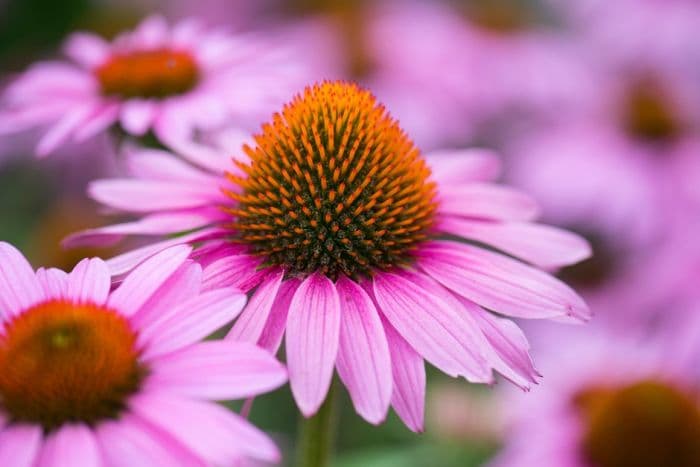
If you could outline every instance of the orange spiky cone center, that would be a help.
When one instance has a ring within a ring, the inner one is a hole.
[[[238,241],[251,246],[253,253],[265,258],[266,263],[283,266],[290,274],[307,274],[318,271],[332,278],[342,274],[352,277],[371,274],[374,268],[385,269],[410,263],[411,253],[427,236],[434,222],[436,185],[430,179],[430,172],[418,149],[370,93],[350,83],[327,82],[309,88],[292,100],[255,138],[256,146],[244,148],[251,163],[240,164],[245,176],[227,175],[242,190],[228,192],[238,205],[228,210],[235,218],[231,226]]]

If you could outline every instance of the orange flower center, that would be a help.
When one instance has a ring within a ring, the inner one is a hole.
[[[582,454],[587,461],[598,467],[655,467],[667,465],[677,467],[700,467],[700,407],[696,396],[660,381],[644,380],[627,386],[615,388],[595,387],[579,393],[574,402],[586,422],[586,426],[581,444]]]
[[[94,70],[104,95],[126,98],[162,98],[185,93],[190,90],[197,84],[199,77],[199,68],[194,58],[187,52],[164,49],[139,51],[115,55]]]
[[[628,91],[623,112],[623,124],[627,132],[633,137],[644,140],[657,142],[671,140],[681,132],[681,123],[677,117],[675,109],[668,96],[660,86],[652,80],[646,79],[634,83]]]
[[[91,424],[103,419],[114,418],[124,409],[126,398],[137,390],[145,374],[145,369],[138,363],[138,352],[135,347],[136,336],[125,319],[112,310],[89,304],[76,304],[61,300],[53,300],[32,307],[8,323],[0,340],[0,405],[12,421],[41,424],[47,431],[70,422],[82,422]]]
[[[352,84],[327,82],[307,89],[296,97],[255,137],[256,146],[244,148],[251,160],[250,165],[241,165],[247,177],[227,176],[242,188],[241,192],[228,194],[239,204],[228,210],[235,218],[232,225],[237,241],[250,245],[254,253],[265,258],[268,264],[282,265],[292,274],[306,274],[319,271],[333,278],[342,273],[351,277],[370,274],[373,268],[383,269],[410,263],[412,250],[426,238],[434,219],[436,186],[430,179],[430,171],[415,145],[370,93]]]

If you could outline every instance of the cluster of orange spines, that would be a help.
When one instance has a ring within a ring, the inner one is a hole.
[[[139,364],[136,337],[125,318],[114,311],[92,304],[76,304],[62,300],[53,300],[35,306],[8,322],[0,339],[0,399],[4,412],[15,421],[41,424],[47,431],[66,423],[93,423],[116,417],[125,406],[126,398],[137,390],[145,371]]]
[[[351,276],[370,274],[373,268],[388,268],[410,262],[410,251],[425,239],[433,223],[436,186],[430,179],[430,171],[413,143],[370,93],[348,83],[328,82],[305,89],[303,94],[296,96],[255,138],[256,146],[245,148],[251,164],[239,164],[246,176],[227,175],[230,180],[242,188],[228,193],[238,204],[229,210],[235,220],[232,225],[238,240],[252,246],[255,253],[264,257],[269,264],[284,265],[292,274],[319,271],[333,278],[341,273]]]
[[[199,77],[199,70],[198,65],[192,55],[187,52],[167,49],[139,51],[114,55],[94,70],[103,94],[125,98],[162,98],[187,92],[197,84]]]

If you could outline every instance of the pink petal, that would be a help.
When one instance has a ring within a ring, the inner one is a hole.
[[[415,432],[422,432],[424,423],[424,406],[426,381],[425,368],[423,359],[401,336],[386,320],[382,319],[390,351],[393,382],[393,389],[391,403],[396,412],[409,429]]]
[[[100,305],[104,304],[107,300],[111,286],[111,279],[109,270],[104,261],[98,258],[85,259],[78,263],[68,276],[68,286],[65,297],[79,303],[90,303]]]
[[[35,425],[13,424],[4,428],[0,433],[0,465],[11,467],[31,467],[35,465],[35,460],[38,456],[42,442],[42,429]]]
[[[226,337],[237,341],[256,343],[260,337],[262,333],[271,311],[284,276],[283,270],[269,275],[257,288],[243,311]]]
[[[495,352],[490,360],[495,370],[502,374],[512,382],[525,390],[529,389],[531,383],[537,383],[537,378],[539,374],[535,368],[529,353],[530,345],[521,329],[513,322],[504,318],[500,318],[472,303],[463,298],[463,303],[472,317],[476,319]]]
[[[185,245],[191,242],[203,241],[213,236],[219,235],[223,232],[219,229],[204,229],[193,233],[154,243],[145,246],[114,257],[106,261],[112,275],[116,276],[130,271],[147,259],[169,248],[180,245]]]
[[[126,316],[134,315],[184,262],[192,251],[191,247],[184,245],[178,245],[162,251],[150,258],[131,272],[109,298],[108,305]]]
[[[61,96],[74,98],[78,96],[93,96],[97,83],[93,76],[90,72],[65,62],[51,61],[47,62],[40,62],[34,65],[16,81],[11,84],[7,91],[7,96],[19,101],[26,102],[39,101],[42,105],[51,106],[55,102],[47,102],[45,98],[52,96]],[[59,105],[65,105],[65,98]]]
[[[539,209],[536,202],[531,198],[523,193],[513,189],[497,185],[484,183],[473,183],[452,187],[440,187],[439,212],[452,215],[481,219],[520,221],[529,221],[539,216]]]
[[[280,346],[286,327],[289,309],[292,299],[297,289],[301,282],[299,279],[288,279],[282,283],[273,305],[267,322],[258,342],[258,345],[268,350],[274,354],[276,354]]]
[[[287,381],[286,369],[266,351],[252,344],[226,340],[199,343],[170,354],[151,360],[150,365],[153,371],[147,382],[148,387],[178,394],[182,396],[218,400],[231,400],[254,396],[277,388]]]
[[[235,289],[218,289],[203,293],[184,301],[172,310],[167,318],[158,321],[149,327],[141,330],[139,337],[139,344],[144,347],[143,358],[147,359],[174,351],[199,341],[233,320],[240,312],[246,301],[246,295]]]
[[[137,329],[143,329],[152,326],[156,323],[169,317],[175,308],[184,301],[199,295],[202,273],[201,266],[191,260],[186,260],[141,307],[138,312],[131,317],[131,321]]]
[[[172,436],[178,441],[212,465],[231,465],[244,455],[266,461],[277,462],[280,456],[276,446],[267,436],[238,415],[222,406],[213,403],[184,399],[160,393],[140,395],[132,399],[130,405],[133,411]]]
[[[120,119],[120,123],[127,133],[138,136],[143,136],[149,128],[154,118],[156,104],[147,100],[133,99],[125,102],[121,108]]]
[[[553,318],[569,316],[584,320],[589,318],[590,313],[585,303],[571,288],[548,274],[497,253],[490,252],[480,248],[448,241],[433,241],[421,252],[418,263],[422,269],[446,287],[488,309],[512,316],[527,318]]]
[[[36,277],[44,292],[44,296],[47,298],[63,298],[66,296],[68,289],[68,274],[60,269],[54,268],[47,268],[49,269],[39,268],[36,273]]]
[[[229,170],[233,171],[237,170],[236,166],[231,163],[232,154],[227,154],[220,150],[214,149],[209,146],[196,143],[190,138],[183,139],[182,137],[166,135],[165,137],[168,145],[178,154],[197,166],[210,171],[219,174]],[[230,150],[241,150],[237,147]]]
[[[151,49],[163,45],[168,38],[169,30],[166,20],[160,15],[151,15],[141,22],[131,36],[132,42],[132,47],[144,49]]]
[[[166,151],[151,149],[135,149],[128,154],[127,161],[130,172],[138,178],[158,180],[187,181],[197,183],[210,184],[220,179],[180,160],[173,154]]]
[[[3,319],[18,313],[43,300],[44,294],[32,268],[22,254],[10,244],[0,241],[0,309]]]
[[[474,382],[490,382],[492,378],[490,368],[482,352],[481,346],[474,340],[474,330],[469,327],[460,314],[461,309],[453,306],[442,297],[432,293],[413,281],[392,273],[379,273],[374,276],[373,285],[374,295],[381,312],[391,324],[414,349],[439,369],[452,376],[462,375]]]
[[[77,129],[94,110],[94,103],[87,103],[67,113],[56,122],[39,141],[36,150],[38,156],[47,156],[68,139],[73,131]]]
[[[297,289],[290,304],[287,322],[286,343],[286,354],[292,393],[303,415],[309,417],[315,413],[323,402],[329,389],[339,344],[340,321],[341,321],[339,298],[334,284],[325,276],[315,273],[304,280]]]
[[[200,228],[215,220],[208,211],[198,210],[160,214],[147,215],[137,221],[84,230],[66,237],[62,242],[63,247],[69,248],[88,245],[107,246],[117,243],[127,235],[167,235]]]
[[[475,221],[450,216],[441,220],[439,226],[441,230],[490,245],[542,268],[554,268],[576,263],[591,256],[591,247],[585,239],[571,232],[553,227],[539,224],[510,222],[506,223]]]
[[[249,291],[257,285],[267,274],[265,270],[259,268],[262,262],[262,259],[248,255],[237,255],[222,258],[213,262],[204,268],[203,285],[202,283],[203,290],[209,290],[225,286],[233,286],[245,292]]]
[[[111,103],[106,103],[98,107],[92,114],[80,127],[75,129],[73,137],[74,141],[77,143],[83,142],[104,130],[116,122],[120,111],[120,104],[113,102]]]
[[[384,421],[390,404],[392,392],[391,361],[386,337],[377,311],[371,299],[363,289],[353,281],[341,276],[336,285],[340,301],[341,321],[339,340],[339,347],[336,365],[339,374],[350,394],[355,409],[364,419],[373,424],[378,424]]]
[[[486,149],[468,149],[464,150],[433,151],[425,155],[426,159],[432,170],[433,177],[438,181],[439,185],[453,184],[460,185],[466,182],[480,181],[485,182],[493,180],[499,176],[501,171],[501,164],[500,159],[493,151]]]
[[[134,213],[185,209],[211,205],[224,200],[224,195],[220,193],[218,186],[214,184],[188,183],[169,181],[164,181],[129,179],[108,179],[91,182],[88,188],[89,196],[95,200],[110,207]]]
[[[103,465],[96,438],[92,431],[86,425],[80,424],[73,425],[63,425],[58,430],[51,433],[46,439],[41,451],[37,467],[99,467]]]
[[[159,466],[204,467],[203,461],[162,430],[155,428],[132,414],[126,413],[117,421],[108,421],[100,424],[96,429],[96,434],[106,466],[112,467]]]
[[[64,52],[69,57],[77,63],[88,69],[90,69],[102,63],[107,58],[110,51],[109,44],[102,38],[94,34],[79,32],[71,34],[63,48]]]

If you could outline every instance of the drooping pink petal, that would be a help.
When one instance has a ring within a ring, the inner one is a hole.
[[[486,149],[468,149],[464,150],[450,150],[432,151],[425,156],[434,178],[441,185],[461,185],[467,182],[486,182],[491,181],[498,177],[501,171],[501,164],[500,159],[493,151]]]
[[[258,342],[269,316],[281,285],[284,275],[284,271],[279,271],[269,275],[261,282],[248,302],[245,308],[228,334],[227,338],[239,341],[254,343]]]
[[[0,433],[0,465],[4,466],[21,467],[31,467],[35,465],[35,461],[38,456],[42,442],[42,429],[36,425],[14,424],[4,428]]]
[[[148,130],[153,120],[156,108],[156,104],[151,101],[139,99],[132,99],[127,101],[122,105],[120,115],[120,122],[124,129],[130,134],[138,136],[143,136]]]
[[[280,455],[274,443],[263,433],[236,414],[220,405],[194,400],[189,400],[161,393],[138,395],[131,400],[130,407],[136,413],[170,435],[209,463],[215,465],[232,465],[243,456],[247,456],[269,462],[278,462]]]
[[[109,298],[108,305],[126,316],[134,315],[141,307],[168,279],[185,261],[191,252],[191,247],[184,245],[179,245],[164,250],[150,258],[131,272]]]
[[[494,351],[494,356],[490,359],[494,369],[518,386],[526,390],[529,389],[531,383],[537,383],[538,373],[529,354],[530,345],[521,329],[513,322],[507,319],[498,317],[466,299],[462,299],[463,304],[473,318],[476,319]]]
[[[244,254],[239,255],[224,257],[213,262],[204,268],[203,282],[202,286],[204,291],[225,286],[233,286],[245,292],[247,292],[260,283],[267,273],[264,269],[258,269],[262,262],[260,258]]]
[[[106,421],[97,426],[96,435],[106,466],[111,467],[162,466],[203,467],[203,461],[164,431],[152,426],[133,414],[126,413],[116,421]]]
[[[338,350],[341,315],[338,294],[334,284],[326,276],[316,273],[306,278],[298,287],[291,301],[287,318],[286,351],[290,382],[293,395],[303,415],[309,417],[315,413],[323,402],[329,389]]]
[[[94,34],[82,32],[78,32],[70,35],[63,48],[65,54],[70,58],[87,69],[90,69],[101,64],[107,58],[110,51],[109,44],[102,38]]]
[[[158,180],[120,179],[106,179],[92,182],[88,187],[88,192],[91,198],[110,207],[136,213],[170,210],[176,210],[193,208],[210,205],[222,201],[223,197],[217,185],[197,183],[188,183]]]
[[[44,299],[44,294],[32,268],[22,254],[10,244],[0,241],[0,313],[3,319],[13,315]]]
[[[96,438],[90,428],[82,424],[66,424],[47,436],[45,439],[36,467],[63,467],[67,466],[84,467],[102,467],[103,463]]]
[[[583,301],[570,287],[546,273],[500,254],[487,251],[478,247],[447,241],[433,241],[419,252],[418,265],[431,276],[446,287],[488,309],[512,316],[526,318],[553,318],[569,316],[582,320],[588,319],[590,315],[589,309]]]
[[[56,268],[39,268],[36,273],[36,277],[44,292],[44,297],[49,298],[61,299],[66,296],[68,289],[68,275],[66,272]]]
[[[583,237],[568,231],[554,227],[540,224],[513,222],[490,222],[469,220],[446,215],[439,223],[439,228],[444,231],[487,244],[540,267],[548,269],[569,265],[583,260],[591,255],[591,247]]]
[[[129,319],[136,329],[143,329],[152,326],[156,323],[165,319],[172,315],[173,310],[184,301],[199,294],[200,290],[202,271],[199,264],[191,260],[186,260],[140,308],[138,312]]]
[[[103,260],[96,258],[85,259],[78,263],[68,276],[67,290],[65,297],[75,302],[82,303],[90,303],[100,305],[104,304],[107,300],[111,286],[111,279],[109,270]]]
[[[498,185],[485,183],[473,183],[456,186],[441,187],[439,195],[439,212],[451,215],[479,219],[484,219],[518,221],[530,221],[537,217],[539,213],[538,205],[532,198],[517,190]]]
[[[371,299],[363,289],[353,281],[341,276],[336,285],[340,301],[341,320],[338,355],[336,365],[340,376],[350,394],[355,409],[364,419],[373,424],[380,424],[385,418],[390,404],[392,391],[391,362],[387,340],[377,311]]]
[[[384,272],[376,274],[373,280],[373,292],[381,312],[393,326],[411,346],[427,360],[444,372],[452,376],[463,376],[475,382],[490,382],[492,378],[490,368],[479,346],[473,339],[464,336],[474,336],[474,330],[470,328],[459,314],[460,310],[453,307],[443,298],[432,293],[412,281],[393,273]]]
[[[173,309],[168,317],[158,321],[141,331],[139,335],[139,343],[144,347],[143,358],[148,359],[159,355],[163,355],[199,341],[233,320],[240,312],[245,304],[246,296],[236,289],[228,288],[204,292],[183,302]]]
[[[267,322],[258,341],[258,345],[276,355],[281,343],[285,332],[289,309],[292,299],[301,281],[293,278],[284,281],[281,285],[275,301],[272,306]]]
[[[403,270],[396,273],[413,283],[418,287],[435,296],[439,297],[452,309],[456,311],[455,317],[461,319],[462,324],[459,337],[461,341],[466,348],[473,349],[473,352],[483,357],[486,362],[490,364],[491,356],[493,351],[477,320],[468,312],[460,298],[453,294],[432,278],[422,273],[409,270]],[[484,375],[472,374],[465,375],[467,379],[473,382],[492,383],[492,376],[489,371],[488,379],[482,379]]]
[[[149,362],[152,371],[146,384],[154,389],[170,392],[188,397],[217,400],[231,400],[251,397],[277,388],[287,381],[286,369],[266,351],[253,344],[224,340],[199,343],[170,354],[155,358]]]
[[[391,403],[396,412],[409,429],[415,432],[422,432],[424,423],[424,413],[426,378],[423,358],[416,352],[386,320],[382,318],[384,328],[391,356],[393,387]]]

